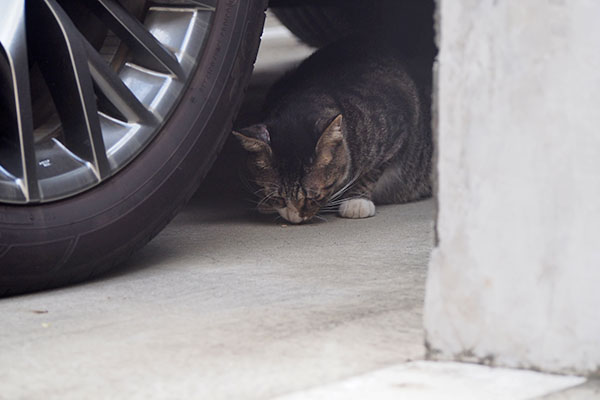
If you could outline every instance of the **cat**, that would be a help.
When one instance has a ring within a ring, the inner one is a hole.
[[[292,224],[308,221],[320,212],[337,211],[342,218],[365,218],[375,215],[375,203],[381,204],[409,202],[429,197],[432,191],[430,177],[432,150],[428,89],[420,91],[394,48],[383,43],[351,37],[317,50],[294,70],[283,77],[272,87],[265,101],[263,122],[233,132],[248,155],[248,171],[262,197],[258,209],[264,212],[275,211]]]

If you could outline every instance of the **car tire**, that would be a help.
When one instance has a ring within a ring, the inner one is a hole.
[[[207,38],[195,69],[173,110],[163,123],[160,130],[135,158],[114,175],[91,188],[64,199],[36,204],[0,204],[0,296],[13,295],[82,281],[112,269],[153,238],[170,221],[196,190],[213,163],[229,132],[244,95],[256,56],[265,17],[266,2],[262,0],[216,1],[210,34]]]
[[[273,12],[282,23],[299,39],[310,46],[319,48],[352,34],[367,34],[382,40],[390,41],[408,56],[423,55],[431,57],[435,54],[433,20],[435,5],[434,0],[375,0],[371,1],[357,0],[335,0],[325,2],[319,5],[314,2],[306,5],[290,5],[273,8]]]
[[[287,27],[294,35],[307,45],[318,48],[322,47],[343,37],[355,32],[358,12],[355,3],[351,3],[351,6],[335,5],[315,5],[293,6],[277,8],[272,9],[274,13],[281,23]],[[358,24],[362,27],[362,22]]]

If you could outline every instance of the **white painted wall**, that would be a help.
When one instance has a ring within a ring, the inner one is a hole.
[[[439,243],[432,256],[426,294],[425,327],[431,358],[475,361],[513,367],[537,368],[551,372],[588,374],[600,371],[600,0],[438,0],[440,19],[440,46],[438,87],[438,214],[437,228]]]

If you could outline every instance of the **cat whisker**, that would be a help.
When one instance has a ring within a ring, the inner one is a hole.
[[[338,212],[338,208],[336,207],[337,208],[325,209],[327,208],[323,208],[318,212],[321,213],[327,214],[332,213],[336,213]]]
[[[278,193],[276,192],[271,192],[271,193],[264,197],[257,203],[257,207],[259,207],[264,204],[270,199]]]
[[[336,202],[332,202],[334,203],[328,203],[322,207],[321,208],[321,209],[325,209],[337,207],[340,204]]]
[[[264,188],[260,188],[260,189],[253,191],[252,194],[257,195],[261,194],[259,193],[264,193],[265,191],[265,189]]]
[[[316,218],[322,221],[327,222],[328,222],[328,220],[322,216],[321,216],[317,214],[312,217],[315,218]]]
[[[277,192],[276,191],[272,191],[267,194],[265,194],[264,199],[269,199],[277,194]]]
[[[337,200],[327,203],[326,207],[338,206],[345,202],[346,201],[356,199],[363,199],[366,197],[362,196],[358,195],[359,196],[354,196]]]
[[[278,189],[280,186],[281,185],[277,182],[273,181],[263,181],[251,180],[252,183],[261,187],[266,187]]]
[[[262,210],[261,212],[262,214],[271,215],[277,214],[279,213],[275,210]]]
[[[238,174],[239,178],[245,190],[251,193],[254,193],[256,189],[258,184],[254,181],[249,179],[247,175],[240,170],[239,169]],[[261,189],[258,190],[262,190],[262,187]]]
[[[261,202],[255,199],[245,198],[244,201],[252,204],[257,205]]]
[[[352,179],[345,185],[339,190],[331,196],[331,200],[335,200],[344,194],[345,191],[353,184],[354,184],[359,177],[361,175],[357,175]]]
[[[255,194],[261,193],[261,192],[265,193],[267,192],[271,193],[275,193],[279,191],[279,187],[270,187],[268,188],[262,187],[252,192]]]
[[[261,200],[257,203],[256,204],[256,208],[258,208],[264,205],[265,205],[268,200],[268,198],[266,198]]]

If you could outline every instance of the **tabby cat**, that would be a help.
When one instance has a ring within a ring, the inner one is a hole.
[[[248,153],[248,167],[252,180],[259,186],[262,199],[258,209],[262,211],[276,211],[289,222],[298,223],[309,220],[321,211],[337,211],[340,216],[348,218],[365,218],[375,215],[375,203],[401,203],[425,198],[431,195],[430,169],[432,153],[428,93],[418,89],[395,49],[384,44],[374,45],[371,41],[349,38],[318,50],[274,85],[266,97],[264,122],[233,132]]]

